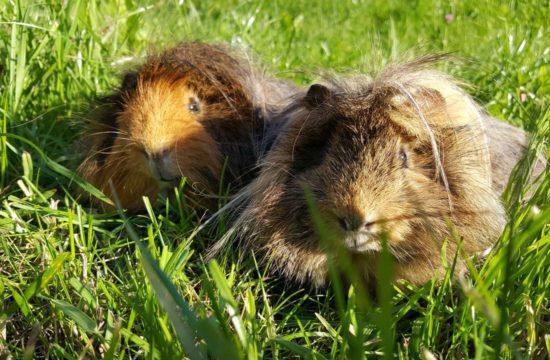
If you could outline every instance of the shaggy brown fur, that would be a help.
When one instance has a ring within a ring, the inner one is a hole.
[[[235,233],[245,247],[261,251],[285,277],[301,282],[309,281],[318,286],[325,284],[331,254],[315,235],[303,191],[304,186],[311,190],[328,230],[343,248],[351,254],[354,268],[358,269],[368,286],[373,284],[382,238],[386,233],[390,251],[395,260],[395,279],[404,279],[420,285],[435,276],[443,277],[444,269],[441,253],[443,242],[447,240],[446,262],[451,263],[457,251],[457,234],[462,237],[462,250],[468,255],[488,249],[498,237],[506,220],[498,192],[492,188],[489,148],[483,127],[483,115],[471,98],[447,76],[427,69],[433,59],[423,59],[415,62],[390,68],[374,78],[359,78],[329,85],[313,85],[305,96],[299,99],[281,115],[287,122],[270,152],[262,162],[259,176],[246,188],[238,199],[244,206],[230,233],[214,247],[214,253]],[[459,275],[466,270],[463,258],[459,257],[456,271]]]
[[[159,193],[170,190],[183,176],[187,178],[187,193],[197,206],[214,207],[217,202],[215,198],[220,189],[220,178],[227,158],[227,166],[224,176],[237,190],[253,178],[253,168],[258,158],[265,150],[269,115],[294,88],[287,83],[270,79],[254,69],[248,60],[221,46],[191,42],[181,44],[158,55],[151,56],[137,71],[129,73],[116,93],[104,99],[98,110],[94,113],[86,131],[87,143],[87,156],[77,171],[82,177],[112,198],[109,182],[113,184],[122,206],[132,211],[143,210],[142,196],[148,196],[153,202]]]

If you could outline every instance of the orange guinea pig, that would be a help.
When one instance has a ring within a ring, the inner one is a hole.
[[[235,190],[252,179],[254,165],[266,146],[266,135],[269,131],[269,113],[280,105],[288,92],[292,92],[294,88],[287,83],[267,78],[253,67],[247,59],[221,46],[189,41],[149,58],[135,71],[127,74],[117,92],[103,99],[86,129],[86,157],[78,169],[79,175],[113,199],[111,183],[123,207],[131,211],[139,211],[144,209],[142,197],[147,195],[153,202],[160,193],[167,192],[180,182],[182,177],[186,178],[186,195],[194,207],[214,208],[217,203],[216,196],[220,190],[221,174]]]

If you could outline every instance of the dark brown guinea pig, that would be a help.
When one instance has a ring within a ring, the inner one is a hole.
[[[264,149],[265,134],[268,129],[268,115],[273,107],[279,106],[287,92],[293,92],[293,85],[268,78],[254,68],[248,60],[225,47],[197,42],[187,42],[148,58],[136,71],[128,73],[116,93],[104,99],[85,130],[87,154],[78,171],[83,178],[112,198],[111,181],[123,207],[131,211],[144,210],[142,196],[148,196],[153,202],[160,193],[169,191],[186,176],[186,195],[196,207],[213,208],[217,203],[216,196],[220,190],[221,173],[234,190],[244,185],[253,177],[253,167]]]
[[[443,244],[447,240],[446,259],[451,265],[458,248],[457,239],[462,238],[462,252],[468,256],[489,248],[499,236],[505,223],[505,214],[497,192],[492,187],[488,144],[482,123],[484,115],[471,98],[450,78],[428,68],[434,59],[426,58],[417,61],[389,68],[373,78],[358,78],[329,85],[312,85],[304,97],[298,99],[282,115],[287,121],[269,153],[262,162],[259,175],[242,193],[247,198],[230,234],[234,234],[245,248],[261,252],[279,272],[289,279],[321,286],[326,282],[330,254],[315,234],[304,193],[304,187],[310,190],[328,229],[336,241],[349,252],[355,268],[369,287],[373,285],[383,237],[387,236],[389,249],[394,259],[395,280],[404,279],[418,285],[425,283],[435,275],[441,278],[445,272],[441,253]],[[458,256],[456,274],[465,273],[466,267],[463,258]],[[212,248],[214,253],[224,245],[226,238]]]

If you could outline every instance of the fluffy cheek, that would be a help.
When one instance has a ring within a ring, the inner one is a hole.
[[[298,249],[311,249],[318,248],[318,242],[311,227],[310,212],[306,203],[302,190],[294,186],[282,185],[270,186],[268,191],[264,192],[262,197],[257,202],[257,208],[261,209],[258,216],[260,222],[259,227],[264,233],[264,237],[271,239],[270,242],[280,244]]]
[[[144,155],[133,142],[130,142],[125,140],[117,139],[110,150],[105,162],[106,174],[116,178],[116,177],[124,175],[128,177],[137,176],[146,176],[147,178],[151,178],[151,172],[146,159]]]
[[[285,211],[281,211],[283,206],[281,202],[284,192],[282,185],[273,185],[263,189],[254,196],[253,200],[249,206],[252,210],[247,211],[245,214],[247,218],[246,222],[254,224],[251,228],[254,228],[259,241],[252,244],[253,246],[263,248],[272,248],[270,252],[277,251],[273,245],[288,241],[285,235],[289,221],[284,217]]]
[[[418,240],[425,237],[426,232],[437,238],[443,229],[447,228],[445,216],[449,209],[448,197],[442,186],[421,172],[413,171],[407,172],[407,180],[404,187],[400,190],[400,195],[387,202],[384,215],[388,218],[387,225],[390,238],[390,244],[394,249],[419,246]]]
[[[406,240],[406,239],[410,234],[412,230],[412,224],[414,221],[414,217],[411,212],[407,211],[406,204],[390,203],[388,202],[382,210],[380,214],[381,218],[380,223],[376,225],[377,234],[378,234],[380,249],[382,245],[381,241],[384,236],[387,236],[387,239],[390,244],[395,244]]]
[[[173,175],[187,177],[191,183],[200,183],[206,186],[210,186],[211,179],[219,179],[222,169],[222,157],[215,142],[205,131],[201,129],[183,138],[177,139],[174,146],[174,152],[168,160],[169,170]],[[213,191],[217,191],[217,188],[212,188]]]
[[[265,256],[278,271],[288,278],[301,282],[308,280],[319,286],[323,285],[326,280],[327,254],[322,250],[310,224],[310,214],[301,189],[290,188],[286,185],[271,186],[260,196],[258,196],[253,207],[257,211],[249,214],[253,225],[253,232],[249,238],[253,240],[251,246],[265,251]]]

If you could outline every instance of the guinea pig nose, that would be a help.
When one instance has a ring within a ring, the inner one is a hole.
[[[361,220],[358,216],[345,216],[347,217],[342,217],[338,219],[340,225],[344,230],[349,231],[356,231],[360,229],[362,221]]]
[[[161,150],[151,154],[148,153],[149,157],[153,160],[156,161],[160,161],[166,158],[170,153],[170,149],[166,148],[166,149]]]
[[[171,157],[172,151],[168,148],[165,149],[152,153],[148,153],[148,157],[152,174],[156,178],[163,181],[169,182],[173,181],[179,177],[174,172],[174,166],[173,161]]]
[[[351,216],[342,217],[338,218],[339,223],[342,228],[347,231],[354,231],[365,230],[370,231],[374,225],[374,221],[367,221],[359,215],[349,215]]]

